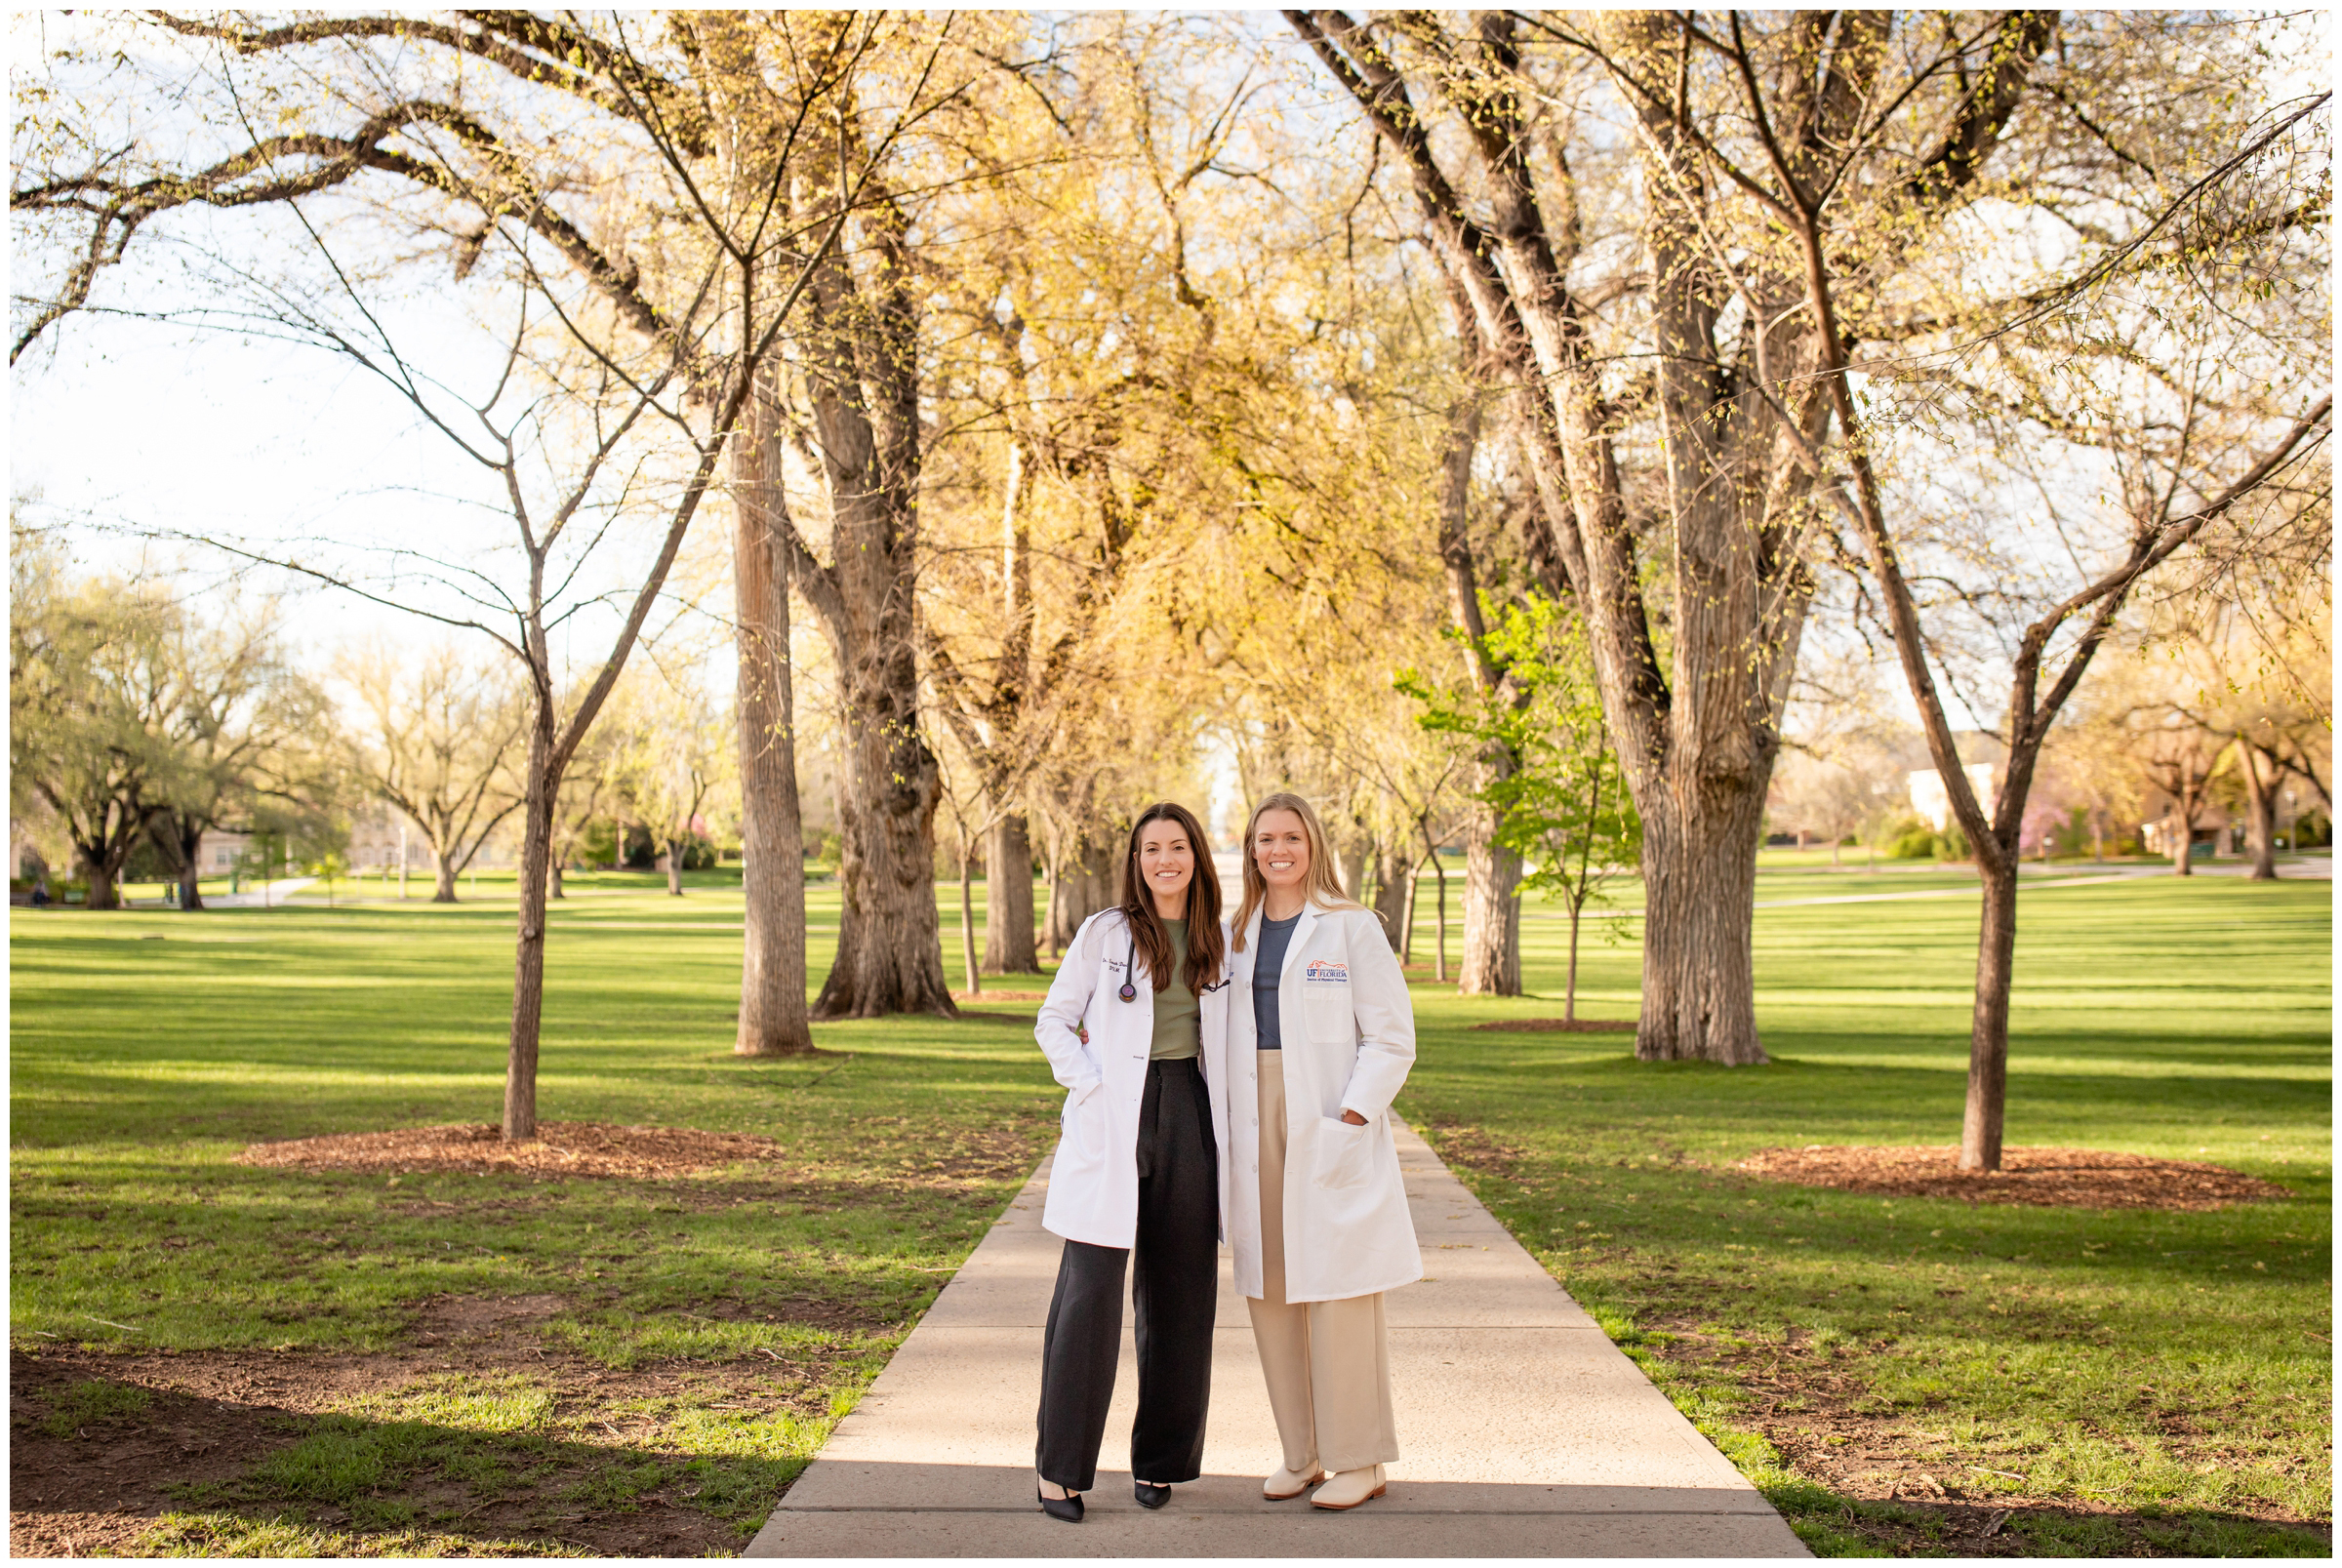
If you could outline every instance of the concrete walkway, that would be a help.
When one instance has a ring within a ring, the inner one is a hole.
[[[1032,1463],[1041,1338],[1061,1243],[1039,1227],[1049,1167],[1045,1161],[754,1539],[747,1555],[844,1557],[1048,1556],[1806,1556],[1781,1518],[1613,1345],[1410,1129],[1398,1129],[1398,1147],[1429,1277],[1390,1296],[1391,1350],[1401,1462],[1390,1467],[1390,1495],[1345,1514],[1262,1500],[1258,1480],[1278,1466],[1278,1450],[1246,1313],[1223,1257],[1210,1427],[1202,1477],[1154,1514],[1134,1503],[1126,1467],[1136,1382],[1128,1327],[1098,1484],[1079,1526],[1047,1519],[1033,1502]]]
[[[317,882],[319,878],[303,876],[269,881],[261,889],[243,893],[206,895],[204,904],[209,908],[274,907],[283,905],[294,894],[303,891]]]

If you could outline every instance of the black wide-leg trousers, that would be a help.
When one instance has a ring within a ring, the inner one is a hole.
[[[1138,1260],[1132,1284],[1139,1394],[1131,1443],[1133,1479],[1158,1485],[1197,1479],[1204,1442],[1217,1292],[1218,1174],[1207,1089],[1195,1060],[1150,1062],[1137,1138],[1138,1209],[1135,1249],[1066,1241],[1045,1332],[1035,1467],[1044,1479],[1079,1493],[1092,1489],[1116,1373],[1125,1266],[1134,1250]]]

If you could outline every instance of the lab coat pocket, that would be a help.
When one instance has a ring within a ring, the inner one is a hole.
[[[1348,1044],[1353,1037],[1353,1010],[1349,984],[1305,984],[1303,1002],[1305,1023],[1310,1040],[1327,1044]]]
[[[1363,1185],[1370,1172],[1372,1124],[1354,1125],[1336,1117],[1319,1119],[1312,1165],[1313,1185],[1329,1190],[1343,1190]]]
[[[1106,1158],[1108,1135],[1107,1102],[1102,1079],[1069,1094],[1061,1117],[1064,1145],[1059,1162],[1066,1166],[1092,1167],[1103,1166]]]

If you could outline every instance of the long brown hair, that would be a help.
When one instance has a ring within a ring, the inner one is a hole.
[[[1168,933],[1156,912],[1151,892],[1145,885],[1138,866],[1141,838],[1145,825],[1157,821],[1172,821],[1187,836],[1195,856],[1195,867],[1188,888],[1186,913],[1188,940],[1184,977],[1191,991],[1200,995],[1208,985],[1217,982],[1224,958],[1221,919],[1222,897],[1211,851],[1198,820],[1184,807],[1172,802],[1158,802],[1146,809],[1133,824],[1124,863],[1119,906],[1129,924],[1135,951],[1144,958],[1152,985],[1159,991],[1171,972],[1171,946]]]
[[[1256,860],[1253,841],[1260,818],[1272,810],[1290,811],[1302,821],[1311,860],[1305,882],[1305,901],[1325,908],[1362,908],[1342,887],[1324,830],[1315,813],[1301,796],[1279,791],[1263,798],[1249,816],[1241,845],[1243,896],[1232,924],[1235,950],[1241,951],[1252,913],[1265,901],[1267,886]]]

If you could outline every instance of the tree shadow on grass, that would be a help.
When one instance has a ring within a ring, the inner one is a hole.
[[[1840,1497],[1805,1482],[1767,1491],[1802,1540],[1820,1556],[2106,1557],[2148,1556],[2325,1558],[2332,1554],[2330,1529],[2291,1521],[2200,1509],[2125,1509],[1944,1501],[1862,1501]]]
[[[384,1366],[380,1388],[341,1397],[350,1411],[291,1410],[261,1392],[272,1368],[298,1379],[299,1358],[183,1357],[180,1378],[167,1362],[109,1368],[106,1357],[17,1353],[12,1367],[11,1542],[16,1554],[514,1555],[556,1553],[663,1557],[735,1553],[815,1451],[828,1425],[826,1406],[803,1411],[742,1387],[697,1408],[646,1397],[645,1389],[600,1387],[590,1408],[558,1377],[511,1372],[418,1374],[410,1363]]]

